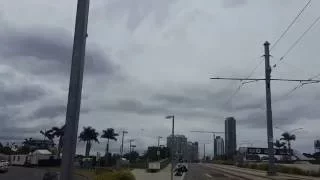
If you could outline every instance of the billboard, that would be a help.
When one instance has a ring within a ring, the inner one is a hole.
[[[248,147],[247,150],[247,154],[263,154],[268,155],[268,148],[258,148]],[[287,155],[288,153],[288,149],[272,149],[274,150],[274,154],[277,155]],[[292,155],[292,151],[291,149],[291,153]]]
[[[314,148],[316,149],[320,149],[320,140],[315,140],[314,143]]]

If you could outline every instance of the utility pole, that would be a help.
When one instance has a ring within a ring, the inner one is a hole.
[[[203,158],[204,162],[206,160],[205,157],[205,143],[202,145],[204,145],[203,149],[204,147],[204,153]]]
[[[157,148],[157,152],[158,162],[160,158],[160,139],[163,137],[159,136],[157,137],[158,143]]]
[[[122,140],[120,150],[120,155],[122,158],[123,154],[123,145],[124,139],[124,135],[128,133],[127,131],[122,131]]]
[[[74,38],[72,58],[69,88],[68,100],[66,118],[66,124],[64,140],[64,145],[62,157],[61,174],[61,180],[73,180],[73,163],[76,150],[77,138],[79,119],[81,101],[81,97],[84,65],[87,33],[87,29],[89,9],[89,4],[90,0],[78,0],[77,5],[77,10],[76,17]]]
[[[266,106],[267,128],[267,132],[268,152],[269,158],[268,163],[269,161],[269,167],[267,175],[271,176],[276,175],[276,171],[274,163],[274,158],[273,137],[273,128],[272,117],[271,96],[271,90],[270,81],[294,82],[298,82],[302,85],[317,83],[320,83],[320,80],[316,80],[312,78],[306,79],[287,79],[271,78],[270,56],[269,44],[270,43],[266,41],[264,44],[265,58],[265,78],[245,78],[223,77],[214,77],[209,79],[216,80],[231,80],[243,82],[240,84],[242,85],[253,82],[261,81],[265,81],[266,85]]]
[[[131,150],[132,146],[132,142],[134,141],[134,139],[130,139],[129,142],[129,152],[131,155],[132,148]]]
[[[174,162],[175,151],[174,149],[176,148],[174,147],[175,145],[174,129],[174,115],[169,115],[171,116],[166,116],[166,119],[172,119],[172,138],[171,153],[171,180],[173,180]]]
[[[272,116],[271,97],[271,87],[270,83],[271,75],[270,58],[270,54],[269,47],[270,43],[266,41],[264,44],[264,49],[265,53],[264,58],[265,56],[265,71],[266,95],[266,107],[267,127],[267,135],[268,149],[269,161],[268,159],[269,164],[268,175],[272,176],[276,174],[275,170],[274,161],[274,157],[273,138],[273,127]]]

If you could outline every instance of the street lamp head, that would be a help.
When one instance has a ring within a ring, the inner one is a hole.
[[[166,119],[170,119],[174,117],[173,115],[169,115],[165,117]]]

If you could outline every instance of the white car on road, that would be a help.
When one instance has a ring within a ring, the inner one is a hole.
[[[8,167],[9,163],[7,160],[0,160],[0,171],[3,172],[7,172],[8,171]]]

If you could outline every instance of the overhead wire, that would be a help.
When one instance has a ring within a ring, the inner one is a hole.
[[[245,84],[252,82],[254,81],[243,81],[245,82],[240,81],[240,83],[234,92],[228,99],[225,104],[228,104],[235,96]],[[260,61],[249,74],[245,79],[247,79],[251,77],[261,64],[262,64],[263,60],[260,60]]]
[[[313,22],[299,37],[288,49],[284,54],[278,61],[277,63],[273,65],[273,68],[276,68],[284,59],[294,48],[303,38],[317,23],[320,19],[320,16],[318,16]]]
[[[275,42],[271,47],[270,50],[274,49],[275,47],[285,35],[295,23],[298,19],[300,16],[310,4],[312,0],[309,0],[305,5],[299,12],[287,27],[284,31]]]

